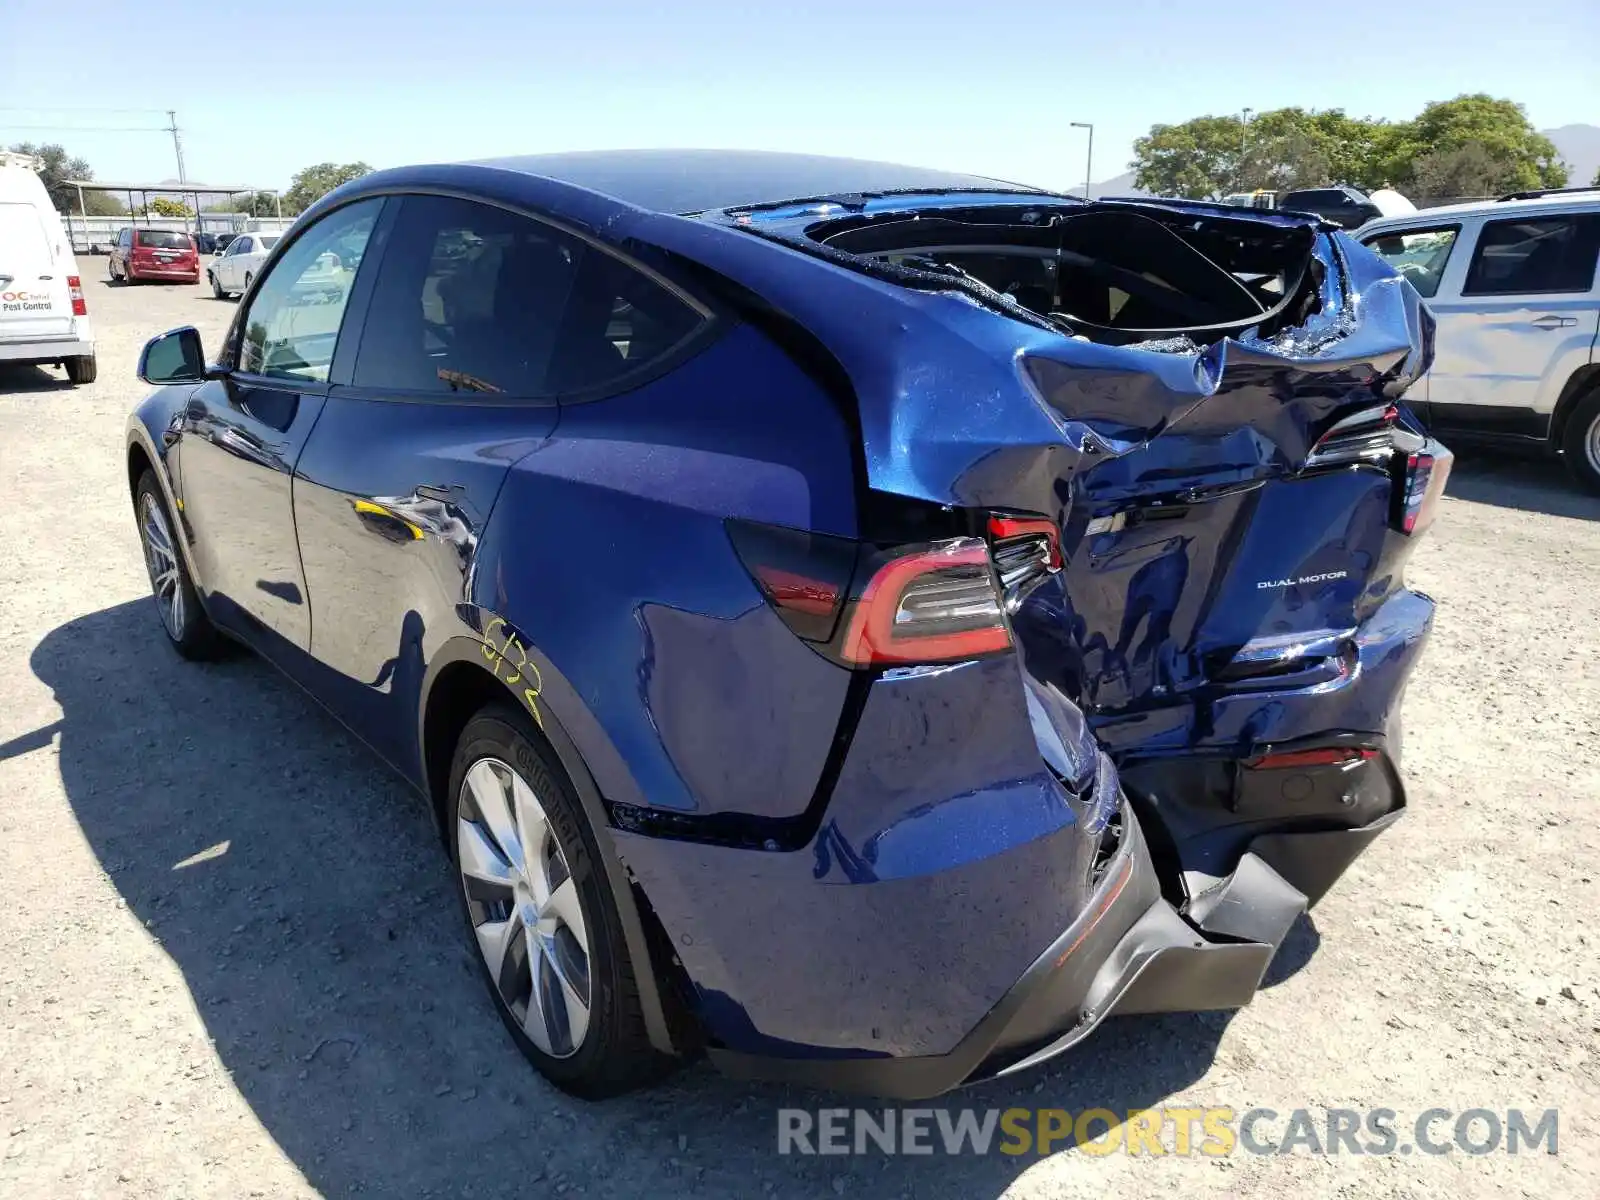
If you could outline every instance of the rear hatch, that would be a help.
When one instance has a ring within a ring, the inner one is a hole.
[[[1334,686],[1356,669],[1363,629],[1402,588],[1402,565],[1449,468],[1448,452],[1427,440],[1399,398],[1432,360],[1432,321],[1414,290],[1366,249],[1309,217],[1177,202],[1099,203],[999,194],[937,197],[850,197],[737,210],[713,218],[821,259],[814,274],[793,268],[741,280],[818,337],[849,378],[859,412],[867,489],[932,502],[956,513],[1044,518],[1059,536],[1060,570],[1007,568],[1014,622],[1031,673],[1054,681],[1083,708],[1113,754],[1181,750],[1283,733],[1284,725],[1219,729],[1204,712],[1206,697]],[[701,236],[693,253],[740,279],[741,262]],[[829,279],[844,270],[856,277],[847,289]]]
[[[67,277],[71,264],[70,257],[58,263],[55,246],[37,208],[30,204],[0,201],[0,341],[23,342],[71,336],[74,331],[73,308]]]
[[[140,229],[135,231],[133,257],[141,265],[157,268],[179,269],[198,266],[198,254],[188,233],[165,230]]]

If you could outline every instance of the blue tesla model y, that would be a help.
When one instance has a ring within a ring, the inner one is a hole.
[[[732,1073],[914,1098],[1041,1062],[1087,1036],[1107,1014],[1236,1007],[1249,1001],[1286,930],[1405,807],[1398,765],[1400,695],[1432,621],[1432,603],[1402,581],[1451,463],[1401,400],[1432,359],[1432,321],[1412,287],[1319,218],[1165,200],[1091,202],[987,179],[869,162],[759,153],[633,152],[559,155],[385,170],[338,189],[305,213],[269,256],[212,356],[191,327],[152,340],[139,365],[153,392],[127,426],[128,481],[164,636],[187,658],[241,642],[279,666],[397,768],[435,808],[484,980],[517,1046],[556,1085],[589,1097],[624,1091],[701,1052]]]

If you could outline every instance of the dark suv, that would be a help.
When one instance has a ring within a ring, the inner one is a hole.
[[[1281,209],[1311,213],[1325,218],[1346,229],[1355,229],[1383,214],[1365,194],[1353,188],[1341,185],[1332,187],[1301,190],[1282,194],[1278,203]]]

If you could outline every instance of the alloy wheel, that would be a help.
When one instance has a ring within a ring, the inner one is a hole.
[[[547,812],[528,782],[506,762],[491,757],[478,760],[466,771],[458,804],[458,862],[470,916],[481,954],[502,1003],[535,1047],[554,1058],[567,1058],[578,1051],[588,1030],[592,1003],[590,985],[591,950],[577,887]]]
[[[175,640],[180,640],[184,634],[185,616],[182,579],[173,537],[161,506],[153,495],[146,491],[142,498],[141,529],[147,567],[158,608],[169,635]]]
[[[1591,423],[1586,433],[1584,444],[1585,455],[1591,469],[1596,475],[1600,475],[1600,413],[1597,413],[1595,418]]]

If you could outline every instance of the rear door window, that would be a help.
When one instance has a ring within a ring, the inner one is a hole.
[[[1384,233],[1367,240],[1363,243],[1394,267],[1425,297],[1431,298],[1435,296],[1459,233],[1459,226],[1452,225],[1433,228]]]
[[[1600,247],[1600,213],[1577,213],[1490,221],[1483,225],[1469,269],[1462,295],[1496,295],[1586,293],[1594,286],[1597,258]]]
[[[489,205],[450,197],[409,196],[404,199],[385,250],[366,317],[352,383],[360,387],[438,394],[474,393],[518,397],[541,396],[566,300],[586,246],[582,241],[533,219]]]
[[[585,256],[567,304],[549,378],[550,389],[562,394],[598,390],[619,386],[626,377],[644,371],[690,339],[706,320],[706,314],[639,270],[601,251],[592,251]]]

